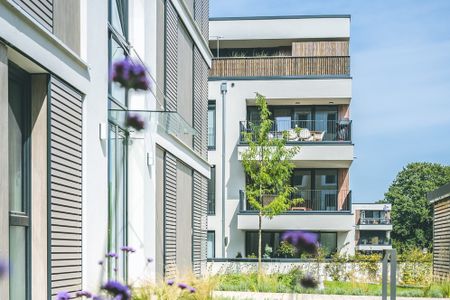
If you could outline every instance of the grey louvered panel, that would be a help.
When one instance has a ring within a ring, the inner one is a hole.
[[[177,165],[176,158],[167,152],[165,158],[165,169],[164,174],[165,178],[164,195],[165,193],[164,200],[164,273],[167,278],[174,278],[176,274],[176,257],[177,233],[176,228],[177,212],[176,208],[177,196]]]
[[[166,1],[167,5],[166,10],[166,63],[165,73],[166,102],[166,109],[170,111],[177,111],[177,84],[178,44],[178,16],[174,7],[171,1]]]
[[[193,126],[197,133],[194,137],[194,150],[206,159],[207,157],[207,138],[208,98],[207,81],[208,71],[207,66],[202,56],[197,47],[194,47],[194,119]]]
[[[194,170],[193,181],[193,268],[194,274],[198,276],[202,274],[206,267],[207,250],[206,247],[207,229],[206,225],[207,215],[207,179]]]
[[[67,84],[54,77],[51,78],[50,99],[50,204],[51,209],[50,216],[50,242],[51,294],[53,298],[59,290],[75,292],[81,288],[82,268],[82,158],[82,95]]]
[[[53,0],[12,0],[16,3],[26,12],[32,17],[39,23],[52,33],[53,29]]]
[[[195,4],[194,7],[195,11],[195,15],[194,16],[199,28],[200,28],[202,34],[206,40],[207,42],[209,39],[209,0],[195,0]]]

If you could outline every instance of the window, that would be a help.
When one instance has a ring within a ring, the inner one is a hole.
[[[125,58],[128,54],[128,46],[127,42],[128,32],[128,20],[127,16],[128,12],[128,0],[110,0],[110,8],[109,25],[113,28],[109,30],[109,65],[112,66],[115,62]],[[117,109],[116,105],[124,109],[127,105],[127,97],[125,89],[121,88],[116,84],[110,81],[109,82],[109,98],[112,102],[108,105]]]
[[[31,262],[30,255],[31,251],[30,242],[30,205],[30,190],[31,186],[30,177],[30,165],[31,157],[30,152],[31,148],[30,141],[31,112],[30,93],[30,80],[29,75],[19,68],[12,64],[9,64],[9,100],[8,123],[9,167],[9,236],[10,264],[14,266],[11,271],[9,279],[10,299],[25,300],[31,298],[30,291],[30,270]]]
[[[262,247],[263,255],[266,254],[266,257],[275,258],[300,258],[301,252],[296,253],[293,257],[282,253],[279,251],[282,240],[281,237],[283,233],[282,231],[273,232],[271,231],[262,231]],[[329,256],[333,253],[337,251],[337,232],[317,232],[320,245],[325,251],[326,256]],[[246,234],[246,250],[245,248],[246,257],[258,255],[258,231],[247,231]],[[265,252],[266,248],[271,248],[272,252]]]
[[[216,102],[212,100],[208,102],[208,149],[212,150],[216,148]]]
[[[208,215],[215,215],[215,205],[216,199],[215,195],[216,189],[215,187],[216,183],[216,170],[215,166],[212,166],[211,169],[211,178],[208,182]]]
[[[207,258],[215,258],[215,231],[208,231],[207,234]]]
[[[109,202],[108,225],[108,251],[117,253],[120,259],[109,259],[108,264],[108,274],[109,278],[126,281],[127,277],[127,262],[126,257],[120,249],[121,246],[127,245],[127,235],[128,231],[127,224],[127,210],[128,206],[127,195],[127,134],[116,125],[110,124],[109,133],[108,162]],[[123,265],[118,265],[120,263]]]

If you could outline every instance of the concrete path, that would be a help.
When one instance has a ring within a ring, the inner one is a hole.
[[[213,294],[214,297],[219,297],[237,300],[262,299],[260,300],[380,300],[382,296],[361,296],[339,295],[305,294],[298,294],[276,293],[264,293],[242,292],[220,291],[215,291]],[[429,298],[407,297],[397,297],[396,300],[434,300],[445,299],[443,298]]]

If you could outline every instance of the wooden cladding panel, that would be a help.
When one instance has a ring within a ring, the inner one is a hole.
[[[450,274],[450,204],[450,198],[437,202],[434,204],[433,241],[433,273],[436,278],[441,279],[446,279]]]
[[[177,236],[177,163],[176,158],[172,155],[166,152],[164,164],[164,238],[164,275],[168,278],[173,278],[176,276]]]
[[[349,56],[349,41],[304,41],[300,42],[292,42],[292,56],[304,57],[337,56]]]
[[[39,23],[49,31],[52,32],[53,30],[53,0],[12,0],[17,4],[27,13]]]
[[[50,242],[51,294],[53,298],[61,290],[69,291],[72,295],[81,289],[82,267],[82,95],[77,92],[64,82],[52,77],[50,85],[50,170]]]
[[[342,210],[349,191],[349,185],[350,187],[349,180],[349,169],[338,169],[338,187],[339,191],[338,196],[338,210]]]
[[[236,58],[217,58],[213,59],[212,67],[209,74],[210,77],[260,77],[283,76],[327,76],[350,75],[350,60],[348,56],[340,57],[258,57]]]
[[[206,242],[207,236],[207,179],[198,173],[194,171],[193,176],[193,221],[192,219],[193,227],[193,272],[196,276],[200,276],[206,270],[207,252],[207,246]]]

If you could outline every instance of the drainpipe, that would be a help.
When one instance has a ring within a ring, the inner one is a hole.
[[[226,123],[225,104],[227,89],[227,83],[223,82],[220,87],[220,89],[222,96],[222,141],[221,162],[222,166],[221,168],[222,194],[222,212],[221,216],[222,220],[221,219],[222,227],[222,258],[225,258],[225,199],[226,195],[225,188],[225,150],[225,125]]]

